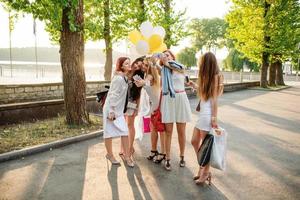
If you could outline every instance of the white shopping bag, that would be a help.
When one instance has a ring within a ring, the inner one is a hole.
[[[227,133],[224,129],[219,127],[218,129],[211,129],[210,134],[212,134],[214,137],[213,145],[210,160],[210,165],[214,168],[224,171],[226,167],[226,159],[227,141]]]

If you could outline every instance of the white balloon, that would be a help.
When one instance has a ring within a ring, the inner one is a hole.
[[[153,34],[157,34],[161,36],[163,38],[164,38],[166,33],[165,34],[165,29],[161,26],[156,26],[155,28],[154,26],[153,33]]]
[[[149,38],[153,33],[153,27],[151,22],[147,21],[146,21],[142,23],[140,27],[140,30],[143,36],[147,38]]]
[[[148,44],[147,41],[143,40],[140,40],[136,45],[136,49],[139,54],[144,55],[148,54],[148,53],[150,49]]]

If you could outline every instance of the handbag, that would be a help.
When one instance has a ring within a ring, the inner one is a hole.
[[[160,109],[162,94],[163,93],[160,93],[160,97],[159,104],[158,108],[151,114],[151,121],[156,131],[161,132],[165,131],[165,125],[166,124],[162,123],[162,117]]]
[[[105,86],[105,90],[103,90],[96,94],[97,98],[96,96],[96,101],[100,103],[101,108],[103,108],[104,104],[105,104],[105,100],[106,100],[109,89],[109,86]]]
[[[150,117],[143,117],[143,133],[150,133],[151,132],[150,125]]]
[[[129,101],[127,104],[127,109],[131,109],[136,110],[137,108],[137,104]]]
[[[210,163],[212,167],[220,170],[224,171],[226,167],[226,157],[227,139],[227,133],[224,129],[219,127],[220,128],[215,129],[213,128],[210,132],[213,136],[214,138]]]
[[[206,134],[206,135],[199,149],[197,154],[198,164],[202,167],[206,166],[210,161],[212,149],[214,138],[214,136],[210,134]]]

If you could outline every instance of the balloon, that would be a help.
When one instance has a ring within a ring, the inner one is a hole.
[[[142,39],[142,37],[141,33],[137,30],[135,30],[131,31],[128,35],[129,39],[133,44],[137,44],[138,41]]]
[[[147,42],[148,41],[143,40],[139,40],[136,45],[136,49],[139,54],[144,55],[148,54],[149,50],[149,46]]]
[[[140,30],[143,36],[146,36],[144,37],[149,38],[153,33],[153,27],[151,23],[152,22],[146,21],[142,23],[140,27]]]
[[[161,26],[156,26],[155,28],[154,26],[153,33],[153,34],[157,34],[160,35],[163,39],[165,36],[165,29]]]
[[[159,48],[158,46],[158,48],[151,51],[151,53],[160,53],[166,50],[167,50],[167,45],[164,43],[163,42],[160,46]]]
[[[150,49],[151,51],[160,47],[163,42],[162,37],[160,35],[154,34],[149,38],[148,42],[149,42]]]

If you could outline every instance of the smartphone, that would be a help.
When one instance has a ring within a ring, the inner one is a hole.
[[[137,75],[133,76],[134,81],[138,81],[142,79],[140,76],[136,74]]]
[[[190,79],[188,75],[186,75],[185,78],[186,83],[189,83],[190,81]]]
[[[164,54],[162,53],[155,53],[154,52],[153,57],[160,59],[162,58]]]

